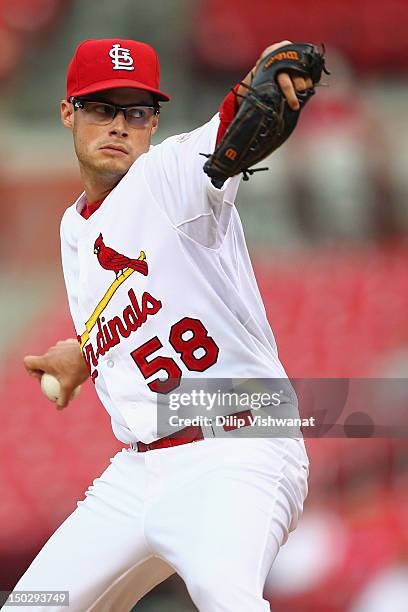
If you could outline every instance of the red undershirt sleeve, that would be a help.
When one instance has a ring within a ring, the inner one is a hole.
[[[218,130],[216,143],[218,144],[221,140],[224,135],[230,124],[234,118],[238,110],[238,106],[237,101],[236,94],[240,85],[238,83],[227,95],[222,102],[219,109],[220,121],[219,129]]]

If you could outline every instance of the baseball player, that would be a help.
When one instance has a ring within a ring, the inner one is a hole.
[[[182,426],[170,436],[157,435],[158,399],[168,397],[187,379],[286,379],[255,279],[234,200],[241,176],[214,181],[203,172],[203,153],[211,153],[225,136],[253,79],[254,70],[225,99],[216,115],[201,127],[153,146],[149,143],[159,124],[160,104],[170,97],[159,89],[159,60],[150,45],[130,40],[86,40],[77,49],[68,69],[66,98],[61,102],[61,121],[72,133],[85,191],[66,211],[61,222],[62,262],[69,304],[78,340],[66,340],[51,348],[45,355],[25,358],[27,371],[38,377],[44,372],[56,375],[61,382],[60,408],[67,405],[73,389],[90,375],[100,399],[110,416],[114,435],[126,445],[88,490],[76,509],[50,538],[16,586],[15,591],[69,591],[69,609],[78,612],[88,610],[126,612],[148,591],[176,571],[182,578],[199,611],[261,612],[270,608],[263,596],[264,581],[279,549],[298,522],[307,492],[308,461],[302,437],[234,437],[235,426]],[[312,79],[280,71],[277,80],[286,108],[298,112],[300,95],[314,86]],[[272,53],[291,42],[287,41],[267,47],[256,65]],[[43,609],[64,610],[64,605],[56,603]]]

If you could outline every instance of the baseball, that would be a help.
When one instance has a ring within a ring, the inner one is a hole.
[[[52,402],[56,402],[58,398],[60,393],[61,387],[60,383],[56,377],[48,373],[44,373],[41,378],[41,389],[45,396]],[[81,386],[77,386],[74,390],[71,396],[71,400],[75,398],[79,394]]]

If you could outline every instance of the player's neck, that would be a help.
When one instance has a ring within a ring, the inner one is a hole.
[[[88,174],[81,167],[81,175],[85,193],[88,203],[96,202],[104,199],[119,182],[122,177],[114,177],[110,176],[104,177],[99,176],[95,177]]]

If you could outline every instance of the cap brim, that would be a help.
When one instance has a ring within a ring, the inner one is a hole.
[[[129,88],[147,91],[155,95],[159,101],[168,101],[171,99],[169,95],[157,89],[145,85],[145,84],[129,79],[110,79],[112,80],[101,81],[70,93],[69,97],[74,96],[80,96],[110,89],[125,88]]]

